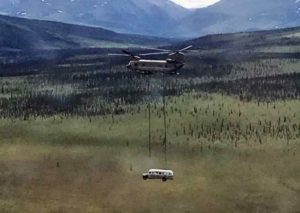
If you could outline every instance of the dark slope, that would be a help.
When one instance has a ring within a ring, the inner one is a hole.
[[[6,49],[16,49],[20,50],[37,49],[43,50],[44,49],[58,49],[81,48],[101,48],[114,47],[150,45],[158,45],[168,43],[169,40],[159,38],[135,35],[124,34],[120,34],[100,28],[96,28],[74,25],[48,21],[33,20],[17,18],[5,16],[0,16],[0,44],[1,50]]]
[[[300,27],[295,27],[293,28],[288,28],[273,30],[234,33],[222,34],[209,35],[197,38],[180,43],[180,45],[175,45],[177,49],[189,45],[193,45],[193,49],[211,50],[209,49],[220,49],[227,50],[225,49],[240,50],[244,50],[258,48],[270,48],[273,46],[281,47],[279,46],[287,46],[294,47],[300,44]]]

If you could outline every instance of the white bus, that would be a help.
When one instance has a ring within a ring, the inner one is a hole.
[[[162,181],[173,180],[174,174],[172,170],[156,169],[150,169],[148,172],[144,173],[143,174],[143,178],[144,180],[151,179],[161,179]]]

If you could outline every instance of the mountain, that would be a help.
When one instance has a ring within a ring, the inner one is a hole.
[[[4,16],[0,15],[0,50],[43,50],[87,48],[101,48],[116,47],[139,46],[145,46],[149,45],[154,46],[170,43],[170,40],[153,37],[125,34],[121,34],[100,28],[95,28],[61,23],[49,21],[33,20]]]
[[[0,0],[0,12],[7,15],[38,19],[46,20],[50,20],[62,22],[80,24],[103,27],[107,29],[115,30],[119,32],[128,33],[154,35],[162,35],[167,30],[176,26],[179,20],[185,16],[189,11],[168,0],[83,0],[4,0]]]
[[[175,30],[168,35],[170,35],[176,32],[178,35],[190,37],[196,37],[200,35],[221,33],[243,31],[247,31],[271,29],[299,26],[300,24],[300,0],[221,0],[221,1],[209,7],[196,10],[182,19],[181,22]]]
[[[184,8],[168,0],[62,0],[0,0],[0,13],[15,16],[45,20],[49,20],[91,26],[97,26],[123,33],[129,33],[158,36],[163,37],[180,37],[191,38],[209,34],[233,32],[272,29],[298,26],[300,23],[300,0],[222,0],[215,4],[205,8],[190,10]]]

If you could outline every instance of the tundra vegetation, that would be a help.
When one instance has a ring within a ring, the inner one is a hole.
[[[25,63],[1,65],[0,94],[0,212],[200,212],[274,212],[297,212],[300,208],[300,171],[298,163],[300,159],[300,76],[298,55],[290,52],[269,54],[272,48],[264,49],[260,47],[256,49],[234,52],[218,49],[200,49],[190,52],[187,57],[187,65],[180,76],[145,76],[127,71],[124,67],[127,59],[109,58],[102,53],[72,55],[58,61],[32,64]],[[150,168],[168,168],[174,170],[175,178],[173,182],[143,181],[141,174]],[[166,96],[167,150],[164,149],[163,96]],[[148,144],[149,105],[151,114],[151,151]],[[290,48],[284,45],[283,51]]]

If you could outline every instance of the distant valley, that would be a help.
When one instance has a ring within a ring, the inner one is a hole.
[[[19,74],[20,70],[20,64],[29,68],[21,71],[23,73],[30,73],[34,70],[32,67],[46,66],[47,67],[56,66],[56,64],[65,64],[62,66],[70,66],[82,64],[86,67],[94,66],[96,70],[100,69],[107,68],[107,62],[113,60],[114,64],[122,65],[122,69],[129,58],[117,57],[107,57],[107,53],[121,53],[121,49],[125,49],[129,48],[136,53],[148,50],[134,50],[141,47],[161,47],[176,50],[193,44],[193,48],[191,56],[187,58],[187,64],[193,63],[194,67],[191,70],[188,65],[185,69],[187,74],[197,76],[199,71],[196,67],[201,67],[203,63],[224,63],[238,61],[238,62],[268,59],[300,58],[300,27],[289,28],[273,30],[248,32],[209,35],[187,40],[178,40],[155,37],[126,34],[121,34],[100,28],[95,28],[83,26],[66,24],[56,22],[24,19],[4,16],[0,16],[0,24],[2,32],[0,36],[1,49],[0,50],[0,64],[2,68],[2,74],[8,72],[12,75]],[[165,59],[166,55],[149,57]]]

